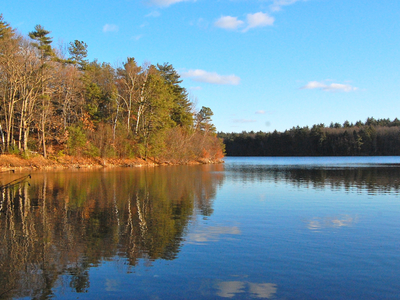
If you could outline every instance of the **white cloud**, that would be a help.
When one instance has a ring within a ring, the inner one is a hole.
[[[243,32],[247,32],[250,29],[258,27],[272,26],[275,22],[275,18],[266,13],[260,12],[252,14],[247,14],[246,21],[238,20],[238,17],[227,16],[223,16],[214,23],[215,26],[218,27],[231,30],[237,29],[246,23],[247,25]],[[272,0],[270,7],[271,12],[276,12],[282,10],[282,7],[292,5],[299,1],[304,2],[309,0]],[[151,0],[154,1],[169,1],[167,0]],[[188,1],[186,0],[175,0],[175,1]],[[170,1],[174,1],[174,0],[169,0]]]
[[[214,24],[217,27],[233,30],[236,29],[244,24],[244,22],[240,20],[237,19],[237,17],[227,16],[223,16],[217,20]]]
[[[323,90],[330,91],[341,91],[348,92],[357,90],[358,88],[347,84],[343,84],[333,83],[329,85]]]
[[[267,113],[263,110],[259,110],[254,113],[258,114],[263,114]]]
[[[162,7],[167,7],[173,4],[186,1],[190,1],[188,0],[150,0],[149,2],[150,4]]]
[[[326,87],[327,86],[326,84],[315,81],[312,81],[306,84],[306,85],[301,88],[304,89],[316,89],[320,88],[322,89]]]
[[[252,14],[247,14],[247,21],[248,25],[247,26],[243,31],[244,32],[248,31],[249,29],[259,27],[272,26],[275,20],[274,17],[272,17],[265,13],[259,12],[258,13]]]
[[[223,85],[238,85],[240,82],[240,77],[237,76],[232,74],[233,75],[220,75],[215,72],[208,72],[203,70],[197,69],[195,70],[190,70],[186,72],[182,72],[181,75],[184,78],[190,78],[195,81],[200,82]]]
[[[113,24],[105,24],[103,27],[103,32],[118,32],[119,28],[117,25]]]
[[[273,0],[273,4],[270,7],[271,11],[280,11],[282,8],[282,6],[286,6],[291,5],[299,1],[304,1],[302,0]]]
[[[344,84],[334,83],[328,84],[321,82],[316,81],[312,81],[300,88],[303,89],[320,89],[324,91],[333,92],[339,91],[344,92],[349,92],[358,90],[359,89],[348,84]]]
[[[246,24],[247,24],[246,28],[241,31],[246,32],[250,29],[258,27],[272,26],[274,24],[275,18],[270,16],[266,13],[260,12],[252,14],[247,14],[246,18],[246,22],[240,20],[236,17],[228,16],[223,16],[217,20],[214,24],[217,27],[230,30],[234,30],[239,28]]]

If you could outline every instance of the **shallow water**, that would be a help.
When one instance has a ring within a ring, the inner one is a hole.
[[[398,299],[400,295],[400,178],[399,157],[325,158],[248,158],[228,157],[223,165],[160,167],[156,168],[34,173],[30,179],[3,191],[0,200],[0,298],[131,299]],[[0,181],[4,184],[25,174],[2,175]]]

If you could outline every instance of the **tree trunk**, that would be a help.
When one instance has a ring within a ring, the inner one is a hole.
[[[28,141],[29,131],[29,127],[25,125],[23,131],[23,149],[24,151],[28,151]]]
[[[0,125],[0,131],[2,142],[1,152],[4,153],[5,149],[5,140],[4,135],[1,124]]]

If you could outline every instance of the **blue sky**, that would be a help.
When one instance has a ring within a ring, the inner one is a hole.
[[[77,39],[87,43],[90,60],[97,59],[101,62],[107,62],[116,67],[128,57],[134,57],[140,63],[149,62],[153,64],[170,62],[180,74],[192,100],[196,102],[198,108],[209,106],[214,113],[213,121],[218,131],[231,132],[252,131],[283,131],[294,126],[312,126],[313,124],[364,120],[368,117],[393,119],[400,116],[400,1],[396,0],[369,1],[363,0],[175,0],[55,1],[0,0],[0,11],[6,21],[24,35],[31,31],[37,23],[50,31],[54,41],[53,45],[66,44]]]

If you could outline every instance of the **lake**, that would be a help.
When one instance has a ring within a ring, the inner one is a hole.
[[[210,165],[41,172],[33,172],[30,179],[23,173],[0,173],[0,182],[4,185],[16,179],[13,186],[2,189],[0,197],[0,299],[225,299],[400,299],[400,157],[227,157],[224,164]]]

